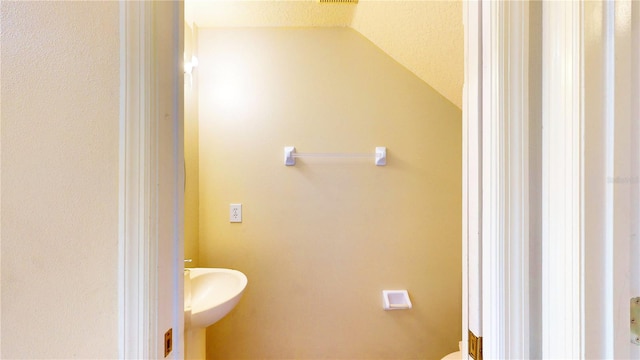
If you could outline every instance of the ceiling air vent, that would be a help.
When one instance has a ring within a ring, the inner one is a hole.
[[[319,3],[340,3],[357,4],[358,2],[358,0],[318,0]]]

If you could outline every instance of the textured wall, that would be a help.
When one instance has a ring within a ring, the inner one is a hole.
[[[364,0],[359,2],[350,26],[362,34],[404,66],[426,82],[458,107],[462,109],[462,92],[464,76],[464,42],[462,18],[462,1],[376,1]]]
[[[264,29],[201,29],[199,34],[200,182],[200,266],[237,268],[248,275],[249,283],[244,298],[232,313],[208,329],[208,359],[318,359],[322,358],[379,359],[436,359],[456,350],[461,332],[461,114],[459,109],[355,31],[349,28],[301,29]],[[295,167],[283,166],[283,146],[294,145],[301,152],[372,152],[375,146],[388,146],[389,156],[387,167],[375,167],[371,160],[299,159]],[[384,312],[381,306],[381,289],[408,288],[415,307],[409,311]],[[244,223],[229,224],[229,203],[233,202],[243,203]]]
[[[118,128],[119,94],[119,17],[117,2],[47,2],[1,1],[2,26],[1,85],[2,110],[1,119],[1,214],[2,352],[1,357],[8,359],[61,358],[116,358],[118,349],[117,336],[118,312],[117,292],[118,246]]]
[[[320,4],[316,1],[299,0],[250,1],[219,0],[215,1],[185,1],[185,20],[189,23],[194,22],[201,27],[298,27],[321,26],[348,26],[352,18],[357,4]]]
[[[220,0],[222,1],[187,1],[185,6],[187,22],[194,22],[201,27],[311,27],[324,26],[329,27],[348,26],[355,29],[457,106],[462,108],[462,96],[464,49],[462,15],[462,1],[451,0],[439,1],[429,0],[407,1],[401,0],[395,1],[361,0],[356,4],[333,3],[319,3],[313,0],[291,1],[284,0],[250,1]]]

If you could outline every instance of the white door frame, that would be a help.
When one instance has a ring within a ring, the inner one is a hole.
[[[529,110],[528,106],[529,90],[529,4],[525,2],[487,2],[482,3],[483,74],[482,79],[482,181],[482,286],[483,354],[485,358],[529,358],[529,180]]]
[[[582,199],[584,179],[582,175],[584,156],[582,134],[583,129],[582,90],[584,68],[582,62],[582,27],[581,4],[577,2],[555,2],[543,4],[543,49],[542,54],[543,66],[542,83],[543,89],[542,202],[542,353],[544,358],[582,358],[584,312],[582,307],[583,293],[583,217],[584,204]]]
[[[579,358],[594,354],[618,358],[639,353],[628,345],[625,311],[631,290],[624,280],[630,269],[629,260],[618,261],[619,256],[629,252],[631,240],[640,225],[625,210],[639,212],[637,186],[639,145],[625,134],[638,134],[638,107],[631,109],[630,95],[638,99],[638,72],[629,59],[632,53],[638,59],[638,4],[628,0],[614,2],[545,2],[541,28],[529,29],[530,5],[522,2],[466,1],[463,6],[465,26],[465,80],[463,118],[463,308],[463,351],[466,355],[467,329],[474,328],[484,339],[484,358],[527,358],[531,351],[529,319],[541,316],[541,357]],[[182,48],[178,46],[160,51],[153,41],[158,37],[154,23],[171,24],[178,35],[182,33],[182,4],[178,2],[160,14],[155,2],[131,2],[123,0],[121,4],[121,138],[119,292],[119,337],[120,359],[159,358],[159,346],[162,342],[158,306],[161,289],[158,266],[171,263],[173,291],[171,319],[177,340],[182,334],[182,213],[179,186],[183,172],[178,171],[181,153],[181,90],[174,91],[174,159],[175,202],[171,206],[175,228],[172,258],[157,259],[160,244],[157,186],[163,164],[156,163],[160,119],[156,96],[169,85],[180,90]],[[542,120],[544,128],[542,151],[542,239],[530,239],[529,156],[530,149],[529,92],[529,33],[543,31],[542,64],[542,77]],[[542,306],[538,313],[530,312],[529,278],[539,275],[529,269],[530,244],[534,240],[542,243]],[[584,176],[587,169],[605,169],[601,178],[614,180],[604,185]],[[174,61],[173,71],[158,72],[159,57]],[[175,341],[174,358],[182,357],[182,340]],[[607,129],[606,137],[589,140],[597,129]],[[602,39],[590,48],[593,33]],[[631,21],[625,17],[625,9],[633,9]],[[617,179],[628,179],[626,187],[618,186]],[[595,14],[600,23],[584,19]],[[597,212],[603,200],[607,211]],[[596,281],[592,277],[613,274]],[[596,314],[601,323],[590,320]],[[632,84],[629,73],[636,75]]]
[[[149,25],[151,18],[148,4],[141,2],[130,2],[120,1],[121,30],[120,34],[121,60],[121,95],[120,124],[119,253],[119,359],[150,358],[158,340],[150,331],[153,327],[155,311],[152,307],[155,302],[155,274],[148,272],[154,265],[155,258],[149,255],[155,253],[156,237],[152,232],[155,227],[156,218],[150,215],[153,209],[149,202],[151,197],[149,184],[155,168],[147,148],[149,134],[153,125],[149,109],[152,86],[152,80],[144,66],[151,61],[151,33],[143,33],[139,29]]]
[[[120,5],[121,80],[120,137],[119,244],[119,359],[132,359],[183,358],[183,239],[183,172],[183,126],[183,75],[182,70],[183,4],[179,2],[128,1],[121,0]],[[172,328],[172,352],[165,357],[165,332]]]
[[[462,185],[463,214],[462,225],[462,262],[463,266],[462,277],[463,288],[462,295],[462,343],[461,350],[462,354],[468,354],[468,331],[472,331],[475,336],[483,336],[482,329],[482,279],[481,244],[482,201],[481,196],[481,166],[482,162],[481,139],[482,68],[481,49],[481,11],[480,2],[465,2],[463,6],[464,40],[465,49],[463,103],[462,136],[463,156]]]
[[[488,358],[529,358],[529,151],[529,90],[529,4],[525,2],[504,2],[482,1],[464,3],[465,39],[465,77],[463,123],[463,257],[463,353],[467,355],[467,329],[483,339],[483,357]]]
[[[640,4],[634,1],[617,1],[613,2],[586,2],[581,10],[583,34],[582,50],[585,72],[582,98],[584,105],[582,119],[584,146],[584,192],[582,197],[584,224],[583,254],[584,268],[582,308],[587,315],[584,319],[582,357],[627,359],[640,357],[640,346],[630,343],[629,308],[630,298],[640,296],[640,268],[631,261],[640,258],[640,245],[637,240],[640,229],[640,183],[638,179],[640,164],[640,105],[637,101],[640,96]]]
[[[638,176],[640,147],[638,143],[640,106],[629,100],[639,98],[640,78],[637,60],[640,56],[640,4],[629,1],[603,2],[542,2],[541,22],[529,31],[530,3],[481,1],[465,3],[465,102],[463,112],[464,195],[463,248],[465,252],[463,338],[467,329],[479,328],[486,358],[527,358],[534,353],[543,358],[637,358],[640,349],[629,344],[629,298],[640,290],[638,267],[632,268],[629,255],[639,257],[640,247],[637,243],[639,203]],[[537,109],[541,113],[542,133],[538,135],[527,102],[533,81],[540,81],[542,100]],[[542,34],[541,69],[533,71],[527,62],[531,46],[528,31]],[[541,184],[531,183],[530,151],[541,152]],[[529,268],[532,244],[542,248],[538,265]],[[533,318],[542,318],[535,343],[528,332]],[[529,224],[535,217],[542,233],[532,239]],[[530,292],[531,280],[541,278],[539,291]],[[480,167],[472,164],[478,148],[482,150]],[[534,201],[527,196],[539,197],[541,209],[531,208]],[[477,285],[470,273],[481,270]],[[530,303],[536,296],[540,307],[532,308]]]
[[[631,254],[631,245],[638,230],[638,184],[637,177],[639,145],[639,126],[638,109],[639,87],[637,54],[640,49],[640,3],[627,1],[543,2],[542,91],[543,96],[542,117],[543,131],[542,154],[542,343],[542,358],[638,358],[638,346],[630,344],[630,312],[631,284],[639,280],[638,268],[632,269],[630,259],[640,257],[640,253]]]

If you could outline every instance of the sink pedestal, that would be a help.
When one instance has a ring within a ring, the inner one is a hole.
[[[206,328],[193,328],[185,331],[185,359],[194,360],[202,360],[206,359]]]

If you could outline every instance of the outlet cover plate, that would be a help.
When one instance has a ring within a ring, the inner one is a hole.
[[[230,204],[230,222],[233,223],[241,223],[242,221],[242,204],[236,203],[234,204]]]

